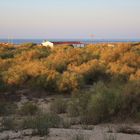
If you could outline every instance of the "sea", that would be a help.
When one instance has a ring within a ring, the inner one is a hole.
[[[91,44],[98,43],[110,43],[125,42],[140,42],[140,39],[47,39],[48,41],[53,42],[65,42],[72,41],[86,43],[93,43]],[[41,38],[43,39],[0,39],[0,42],[6,43],[9,42],[7,43],[19,44],[27,42],[30,42],[39,44],[43,42],[43,40],[47,40],[45,39]]]

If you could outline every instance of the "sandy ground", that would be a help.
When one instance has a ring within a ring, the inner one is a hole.
[[[72,125],[69,129],[59,128],[50,128],[49,131],[49,136],[46,137],[32,136],[32,130],[27,129],[29,130],[17,131],[18,132],[12,131],[6,131],[0,132],[0,140],[140,140],[140,134],[131,134],[119,133],[117,130],[123,126],[125,125],[123,124],[102,124],[100,125],[84,126],[76,125]],[[32,99],[33,102],[37,103],[44,112],[49,112],[50,110],[50,104],[54,99],[54,97],[49,97],[51,98],[46,97],[48,98],[40,99]],[[140,132],[140,124],[124,124],[130,127],[134,128]],[[22,97],[22,100],[16,104],[18,104],[18,106],[20,106],[25,102],[29,101],[28,100],[26,97]]]
[[[67,129],[55,128],[51,128],[49,131],[49,136],[47,137],[32,136],[32,130],[25,130],[16,132],[14,131],[5,131],[0,133],[0,140],[140,140],[140,135],[132,134],[134,135],[130,134],[116,133],[117,132],[109,133],[108,130],[109,128],[109,124],[107,124],[103,126],[99,125],[95,126],[94,127],[92,130],[76,129]],[[113,128],[111,129],[114,129],[118,127],[118,125],[114,125],[112,126],[110,125]],[[135,126],[135,127],[140,128],[139,126]],[[79,139],[76,138],[78,137]]]

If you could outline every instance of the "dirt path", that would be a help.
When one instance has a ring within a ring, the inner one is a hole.
[[[140,140],[140,135],[135,134],[131,135],[133,134],[114,133],[108,133],[108,129],[107,127],[99,126],[95,126],[93,130],[74,129],[69,129],[51,128],[49,131],[49,136],[47,137],[31,136],[32,130],[27,130],[15,132],[13,131],[5,131],[0,133],[0,140],[78,140],[76,139],[81,140]]]

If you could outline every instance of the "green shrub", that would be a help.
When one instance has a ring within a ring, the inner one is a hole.
[[[27,102],[23,104],[20,109],[19,112],[21,115],[34,115],[38,113],[39,112],[39,108],[36,104],[29,102]]]
[[[78,104],[79,108],[79,112],[80,116],[84,115],[86,113],[87,107],[88,104],[91,98],[91,94],[93,94],[89,92],[89,93],[85,91],[86,92],[78,95],[79,101],[79,106]]]
[[[91,95],[90,94],[85,92],[85,93],[80,94],[79,92],[78,95],[74,96],[68,103],[67,111],[69,116],[74,117],[85,114],[86,112],[87,105],[89,101]]]
[[[31,117],[32,116],[29,117],[24,119],[22,125],[23,128],[29,128],[36,129],[38,126],[41,127],[40,124],[41,126],[44,122],[46,124],[44,125],[48,128],[52,128],[59,127],[59,126],[62,121],[61,119],[58,115],[50,113],[48,114],[42,114],[38,116],[34,117],[33,116]]]
[[[115,134],[108,134],[110,135],[104,134],[104,140],[117,140],[117,135]]]
[[[95,90],[85,92],[74,97],[69,101],[67,111],[69,116],[75,117],[79,116],[81,119],[82,123],[90,124],[93,123],[93,124],[96,123],[108,120],[110,120],[113,116],[118,114],[121,109],[122,101],[121,95],[122,91],[121,87],[116,86],[116,87],[109,87],[104,84],[105,83],[100,82],[96,84],[95,84],[93,89]]]
[[[48,123],[44,118],[40,117],[29,117],[25,119],[24,118],[22,125],[23,129],[29,129],[29,128],[33,129],[33,135],[42,135],[40,136],[48,135],[49,131],[49,129],[48,125],[49,127]]]
[[[88,123],[96,123],[101,122],[106,120],[110,120],[113,115],[117,115],[118,111],[119,112],[121,105],[121,94],[120,89],[117,89],[113,87],[108,87],[102,83],[97,83],[96,87],[95,85],[95,90],[93,95],[91,97],[88,104],[87,105],[87,112],[82,116],[85,122]]]
[[[91,60],[85,63],[83,63],[80,65],[79,66],[69,65],[69,70],[78,74],[78,75],[82,75],[85,83],[88,85],[92,85],[94,83],[92,82],[97,82],[97,81],[102,79],[102,80],[106,79],[107,75],[105,73],[105,66],[100,64],[100,62],[99,61],[95,59],[96,60],[92,59],[94,60]]]
[[[74,98],[72,99],[68,102],[67,111],[68,115],[71,117],[75,117],[79,116],[79,102],[78,98]]]
[[[49,131],[49,128],[52,128],[59,127],[60,123],[62,122],[59,116],[58,116],[54,114],[44,114],[34,117],[32,116],[31,118],[31,116],[27,118],[24,119],[22,124],[22,128],[24,129],[27,128],[25,129],[29,128],[34,129],[34,133],[32,134],[37,135],[42,135],[40,136],[48,135]]]
[[[23,43],[19,46],[24,47],[31,48],[35,46],[36,46],[36,44],[31,42],[27,42],[29,43]]]
[[[90,138],[85,136],[85,135],[80,132],[77,134],[75,134],[72,138],[72,140],[89,140]]]
[[[6,84],[1,80],[1,76],[0,79],[0,91],[5,91],[7,88]]]
[[[50,53],[50,49],[42,46],[42,48],[38,47],[40,48],[37,48],[37,52],[38,51],[40,55],[39,58],[42,59],[40,58],[45,58],[49,56]]]
[[[63,128],[67,129],[71,127],[71,120],[69,119],[63,119],[62,124],[62,128]]]
[[[104,84],[103,82],[99,82],[93,86],[93,90],[89,91],[88,91],[73,98],[69,101],[67,111],[69,116],[75,117],[78,116],[81,118],[82,123],[89,124],[96,124],[96,123],[108,121],[115,117],[121,117],[126,118],[126,116],[137,117],[138,117],[138,112],[140,112],[140,102],[139,104],[140,96],[140,82],[138,81],[129,82],[126,84],[119,82],[115,81],[117,82],[111,83],[113,82]]]
[[[67,105],[66,100],[61,97],[59,97],[53,101],[50,107],[51,111],[55,113],[62,114],[60,113],[65,113],[67,108]]]
[[[3,131],[4,130],[14,130],[16,126],[14,118],[13,118],[6,117],[2,119],[2,123],[1,123]]]
[[[43,121],[36,123],[36,130],[34,130],[33,135],[35,134],[36,135],[45,136],[43,135],[48,135],[49,134],[49,130],[48,125],[46,122],[41,122]]]
[[[13,114],[16,112],[17,106],[16,104],[8,102],[0,102],[0,116],[4,115],[8,115]]]
[[[134,115],[138,113],[136,112],[140,112],[140,81],[130,81],[132,82],[128,82],[124,87],[123,92],[123,101],[122,110],[123,114],[128,114],[132,116],[134,116]]]
[[[0,53],[0,58],[4,59],[13,58],[14,56],[15,55],[11,52],[7,53],[9,52],[1,54]]]

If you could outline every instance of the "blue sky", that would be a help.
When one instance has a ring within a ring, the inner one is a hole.
[[[16,38],[81,38],[81,39],[85,38],[89,38],[90,34],[94,34],[95,38],[114,39],[140,38],[140,0],[0,0],[0,38],[9,38],[7,37]]]

